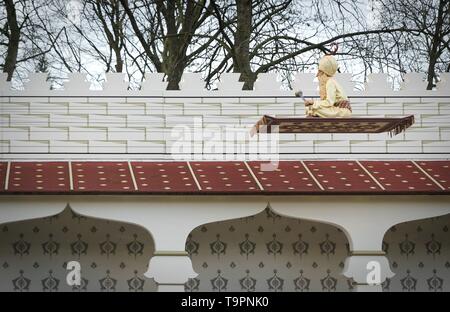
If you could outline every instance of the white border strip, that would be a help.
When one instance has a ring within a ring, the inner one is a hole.
[[[419,169],[431,180],[443,190],[446,190],[445,187],[444,187],[430,175],[421,167],[414,161],[410,161]]]
[[[128,166],[130,173],[131,178],[134,186],[134,188],[137,192],[138,188],[134,174],[133,169],[131,165],[131,163],[132,162],[128,161]]]
[[[356,162],[365,172],[384,192],[386,190],[382,184],[365,168],[357,159]]]
[[[72,163],[71,161],[68,161],[69,178],[69,182],[71,192],[73,190],[74,190],[73,180]]]
[[[199,191],[203,190],[202,189],[202,188],[196,177],[189,161],[186,162],[193,178],[197,186]]]
[[[305,161],[300,161],[300,162],[303,166],[310,176],[319,187],[322,191],[326,191],[325,190],[323,187],[315,177],[304,162]]]
[[[5,191],[8,190],[9,182],[10,170],[11,166],[11,162],[9,160],[7,163],[6,175],[5,180],[5,188],[4,186]]]
[[[164,153],[160,154],[71,154],[60,154],[56,153],[34,154],[9,154],[5,153],[1,155],[3,161],[26,161],[34,162],[38,160],[42,162],[47,161],[67,160],[78,161],[97,161],[100,159],[103,161],[143,161],[145,160],[163,162],[169,162],[173,161],[173,155]],[[389,154],[385,153],[381,154],[325,154],[318,153],[304,154],[295,154],[293,153],[280,155],[280,161],[298,161],[299,159],[315,161],[329,160],[333,161],[342,160],[366,160],[387,161],[406,160],[410,161],[412,159],[419,161],[426,160],[430,161],[437,160],[450,160],[449,154],[406,154]],[[209,156],[211,161],[222,161],[225,154],[203,154]],[[180,158],[185,155],[185,159],[192,159],[192,154],[180,155]],[[238,159],[234,159],[230,161],[241,161]]]
[[[260,182],[259,181],[249,165],[248,165],[247,161],[244,161],[244,163],[249,171],[253,178],[257,184],[261,191],[264,191],[264,189]]]

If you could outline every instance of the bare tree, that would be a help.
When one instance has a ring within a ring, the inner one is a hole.
[[[134,1],[131,6],[129,0],[120,0],[129,19],[131,26],[143,49],[147,58],[150,59],[157,71],[166,73],[168,81],[168,89],[178,89],[178,84],[185,69],[213,40],[213,35],[209,38],[202,40],[197,40],[205,37],[200,35],[198,37],[197,31],[202,27],[205,32],[211,12],[210,8],[205,6],[206,0],[193,1],[195,0],[177,1],[171,0],[167,1],[157,0],[152,1],[146,0]]]
[[[231,10],[229,5],[222,8],[223,2],[213,1],[215,15],[221,28],[222,43],[229,46],[224,49],[226,62],[210,74],[216,74],[218,70],[233,71],[242,73],[241,80],[245,82],[244,89],[251,89],[257,75],[274,69],[284,72],[287,78],[291,72],[306,68],[316,61],[320,52],[330,52],[331,44],[339,42],[344,46],[340,54],[345,55],[349,53],[345,47],[347,41],[373,34],[403,32],[405,27],[373,29],[367,29],[361,21],[363,14],[355,1],[317,0],[305,5],[302,1],[282,0],[249,0],[241,1],[235,0]],[[230,66],[228,60],[232,61]]]
[[[36,19],[36,11],[43,10],[47,4],[46,0],[36,1],[35,10],[32,10],[28,2],[24,0],[15,1],[11,0],[5,0],[0,8],[0,20],[3,25],[0,29],[0,47],[7,50],[1,54],[5,55],[0,66],[7,75],[7,81],[11,80],[16,70],[19,63],[24,63],[30,60],[38,59],[50,51],[54,45],[54,41],[42,42],[39,32],[36,31],[38,23]]]
[[[276,70],[289,85],[293,72],[315,70],[318,57],[330,51],[331,44],[339,42],[338,56],[343,67],[359,75],[379,71],[392,71],[393,75],[409,71],[427,72],[429,88],[433,87],[438,71],[449,70],[449,0],[370,0],[381,4],[379,10],[384,17],[377,25],[369,25],[359,2],[350,0],[185,0],[181,1],[171,0],[86,0],[81,2],[80,15],[81,21],[75,22],[67,14],[67,0],[5,0],[0,6],[0,46],[4,56],[0,56],[0,66],[10,80],[14,73],[39,70],[48,70],[53,81],[60,82],[68,72],[87,72],[92,80],[101,82],[103,72],[126,72],[133,83],[142,80],[145,72],[158,71],[166,74],[169,89],[177,89],[183,72],[187,70],[205,73],[207,87],[212,87],[223,72],[240,72],[245,89],[251,89],[258,74]]]
[[[7,14],[7,22],[3,28],[2,27],[2,32],[8,40],[7,44],[7,50],[5,58],[3,67],[3,71],[7,73],[7,81],[11,80],[16,65],[19,46],[20,36],[20,28],[17,20],[16,9],[13,0],[5,0],[5,6]]]
[[[122,72],[124,67],[123,50],[125,42],[124,25],[126,17],[125,11],[122,8],[119,0],[101,1],[103,0],[89,0],[88,3],[92,6],[92,10],[94,14],[93,18],[99,22],[99,28],[101,28],[110,49],[114,53],[115,61],[115,72]],[[86,37],[86,35],[82,33],[80,29],[76,29]],[[106,70],[109,71],[109,63]]]
[[[395,72],[403,73],[410,71],[425,72],[427,76],[427,89],[433,89],[438,78],[437,72],[450,71],[450,22],[450,0],[377,0],[373,2],[378,4],[380,13],[383,17],[380,21],[380,26],[392,28],[402,26],[406,28],[404,32],[388,35],[381,35],[377,38],[368,39],[372,43],[367,45],[364,53],[370,54],[365,61],[371,65],[378,66],[382,71],[391,69]]]

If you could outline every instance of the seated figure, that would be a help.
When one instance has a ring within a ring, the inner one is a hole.
[[[350,117],[352,112],[351,107],[345,92],[340,85],[335,79],[334,76],[338,68],[337,60],[331,55],[326,55],[320,60],[317,75],[319,82],[320,100],[305,100],[305,112],[307,117],[326,117],[330,118],[335,117]]]

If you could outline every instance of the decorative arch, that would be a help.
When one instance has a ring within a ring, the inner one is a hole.
[[[147,269],[148,261],[154,253],[154,243],[148,232],[143,228],[136,225],[127,223],[81,216],[72,210],[69,204],[62,212],[50,216],[6,223],[0,225],[0,256],[2,260],[0,264],[0,291],[107,291],[156,291],[156,285],[152,279],[147,279],[143,275]],[[66,282],[67,271],[66,264],[70,261],[78,261],[81,266],[81,273],[82,281],[80,286],[69,286]]]
[[[345,259],[348,255],[348,240],[340,229],[328,224],[281,216],[270,209],[269,204],[265,210],[254,215],[247,217],[209,223],[198,226],[190,233],[186,242],[186,249],[193,263],[194,270],[199,273],[198,277],[189,280],[185,285],[185,291],[275,291],[348,291],[352,289],[351,280],[341,275]]]
[[[450,214],[441,216],[400,223],[393,226],[386,233],[383,240],[383,247],[392,269],[396,274],[393,278],[387,279],[383,285],[383,291],[414,291],[429,292],[450,291],[450,249],[448,245],[448,240],[450,228]]]

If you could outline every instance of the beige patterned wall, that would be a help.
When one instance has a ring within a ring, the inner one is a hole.
[[[203,225],[192,231],[187,240],[186,250],[190,253],[194,266],[199,276],[186,284],[186,291],[350,291],[351,283],[339,273],[343,270],[343,263],[348,253],[347,238],[338,228],[319,223],[282,217],[273,214],[269,209],[252,217]],[[0,225],[0,291],[152,291],[156,290],[154,281],[143,276],[154,249],[151,237],[144,229],[133,225],[76,216],[69,208],[61,214],[54,217]],[[386,235],[384,247],[388,254],[392,269],[398,274],[384,285],[385,291],[450,291],[450,215],[441,217],[401,224],[390,229]],[[81,261],[83,281],[82,287],[72,288],[66,284],[65,262],[73,260]]]
[[[193,231],[187,241],[187,251],[191,254],[194,264],[194,270],[199,273],[198,278],[187,283],[187,290],[213,291],[304,291],[308,290],[323,291],[346,291],[349,287],[347,280],[341,273],[348,249],[346,236],[338,229],[329,225],[283,217],[274,214],[267,208],[264,212],[252,217],[230,221],[214,223],[202,226]]]
[[[148,260],[153,253],[154,247],[150,235],[143,228],[133,225],[122,223],[83,217],[74,214],[69,208],[59,215],[52,217],[0,225],[0,291],[141,291],[152,291],[156,289],[153,281],[146,278],[142,275],[147,269]],[[81,265],[82,284],[79,288],[68,286],[66,282],[66,276],[69,271],[65,270],[67,261],[79,261]]]
[[[391,281],[387,281],[384,285],[384,290],[388,291],[443,291],[450,292],[450,215],[400,224],[393,227],[388,231],[384,238],[384,248],[387,252],[391,267],[396,274]]]

